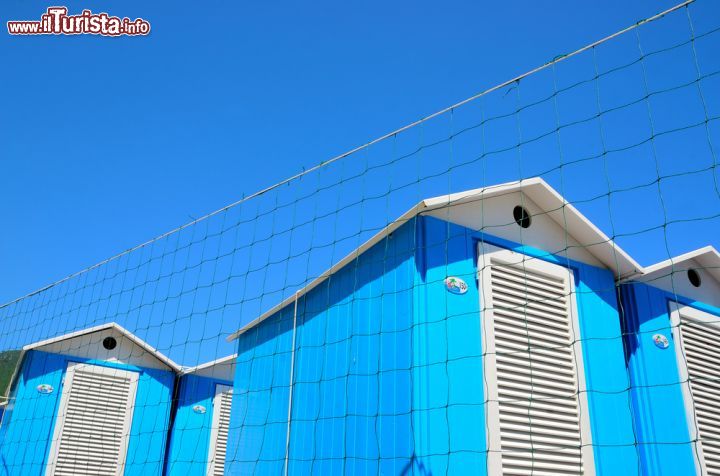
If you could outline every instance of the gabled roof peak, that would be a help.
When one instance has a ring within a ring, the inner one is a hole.
[[[149,354],[164,364],[176,373],[180,373],[182,369],[179,365],[166,356],[143,340],[127,330],[115,322],[110,322],[104,324],[72,332],[26,345],[22,349],[23,352],[54,344],[74,338],[81,337],[86,335],[108,330],[112,330],[116,331],[141,348]]]
[[[421,201],[376,234],[358,248],[350,253],[306,286],[267,311],[228,337],[228,341],[232,341],[244,332],[288,305],[323,282],[330,276],[417,215],[453,207],[520,192],[540,208],[540,213],[546,215],[577,242],[576,248],[584,250],[605,267],[613,272],[617,279],[638,273],[642,269],[640,265],[567,201],[545,181],[541,177],[536,177],[425,199]],[[544,250],[552,253],[556,250]]]
[[[672,295],[720,307],[720,254],[713,246],[706,246],[668,259],[646,267],[640,272],[623,281],[640,282],[665,291]]]
[[[234,365],[237,354],[232,354],[227,356],[192,367],[186,368],[182,370],[181,375],[184,375],[196,373],[218,366],[229,366]]]
[[[720,253],[712,246],[710,245],[682,254],[654,264],[644,268],[643,273],[645,275],[660,273],[664,271],[668,272],[676,267],[681,266],[691,260],[694,260],[710,273],[716,279],[720,282]]]

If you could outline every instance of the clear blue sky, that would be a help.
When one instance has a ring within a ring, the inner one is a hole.
[[[671,1],[443,2],[211,2],[87,2],[66,2],[72,14],[85,8],[151,21],[150,37],[14,37],[0,33],[2,113],[0,117],[0,302],[6,302],[135,245],[317,163],[528,70],[675,4]],[[7,0],[0,7],[1,21],[39,18],[48,4],[22,0]],[[700,0],[695,20],[701,30],[716,27],[720,8],[716,2]],[[643,265],[663,257],[664,243],[646,245],[628,240],[627,245]],[[681,252],[711,242],[716,237],[705,228],[699,234],[686,229],[674,251]],[[669,193],[681,216],[695,206],[683,187]],[[668,115],[685,115],[685,99],[677,98]],[[680,24],[667,27],[681,39],[689,38]],[[619,43],[616,61],[634,43],[631,35],[627,44]],[[656,70],[653,77],[662,79],[675,64]],[[709,71],[717,70],[717,60],[704,66]],[[664,42],[649,35],[648,46]]]

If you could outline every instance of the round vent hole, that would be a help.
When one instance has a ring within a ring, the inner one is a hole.
[[[524,228],[528,228],[531,224],[531,218],[529,214],[525,208],[519,205],[514,208],[513,213],[514,220],[520,227]]]
[[[117,343],[116,339],[113,337],[106,337],[105,339],[104,337],[102,344],[104,348],[108,350],[112,350],[116,347]]]
[[[694,287],[699,287],[701,284],[701,279],[699,274],[696,270],[692,269],[691,269],[687,271],[687,275],[690,282]]]

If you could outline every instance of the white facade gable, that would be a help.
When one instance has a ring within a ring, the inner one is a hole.
[[[701,249],[681,255],[646,268],[644,274],[634,278],[635,281],[642,282],[670,293],[688,298],[715,306],[720,308],[720,256],[714,248],[706,247]],[[688,274],[688,270],[693,270],[700,276],[700,286],[694,286],[690,281]]]
[[[535,247],[547,252],[610,270],[617,279],[638,274],[643,268],[541,178],[533,178],[525,180],[423,200],[387,226],[354,251],[346,256],[301,290],[265,312],[228,337],[228,341],[234,340],[241,334],[288,305],[323,282],[334,273],[413,218],[419,215],[431,216],[518,243]],[[531,217],[531,225],[527,228],[520,227],[513,217],[513,209],[518,205],[523,206]]]
[[[432,210],[425,214],[494,236],[537,248],[547,252],[599,267],[606,268],[604,264],[587,249],[594,243],[581,243],[566,231],[558,222],[563,220],[563,208],[549,211],[542,210],[527,194],[517,191],[488,197],[481,200],[473,200]],[[513,211],[516,206],[522,206],[530,216],[530,225],[527,229],[520,226],[513,219]]]
[[[24,351],[35,350],[87,359],[99,360],[140,367],[160,369],[179,372],[179,366],[143,341],[116,324],[110,323],[36,343],[25,347]],[[107,348],[103,344],[106,338],[115,339],[115,348]]]
[[[210,378],[228,381],[233,381],[234,377],[235,368],[237,357],[237,353],[229,356],[191,368],[183,371],[183,375],[190,374]]]

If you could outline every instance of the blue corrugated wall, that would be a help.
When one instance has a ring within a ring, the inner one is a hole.
[[[290,473],[351,474],[486,474],[486,430],[482,370],[480,308],[476,276],[476,246],[480,240],[569,266],[575,271],[592,432],[597,474],[638,474],[638,461],[632,425],[631,409],[613,275],[609,271],[566,260],[429,217],[419,217],[408,222],[299,300],[289,459]],[[290,305],[240,337],[226,470],[231,474],[278,474],[284,469],[294,306]],[[443,279],[450,275],[463,277],[470,287],[465,295],[450,295],[444,288]]]
[[[477,271],[475,245],[472,231],[437,219],[426,217],[419,221],[418,275],[415,295],[414,372],[414,386],[413,411],[416,463],[413,474],[486,474],[486,448],[485,399],[482,375],[482,349],[479,292],[476,280]],[[469,286],[468,292],[463,295],[450,294],[445,290],[444,279],[448,276],[461,277]]]
[[[298,475],[312,470],[322,474],[402,473],[413,465],[414,446],[411,415],[413,294],[415,275],[415,221],[405,225],[299,300],[290,445],[290,472]],[[282,474],[285,455],[294,305],[289,307],[240,336],[226,468],[229,474]]]
[[[207,474],[210,437],[213,415],[213,402],[217,384],[232,385],[232,382],[194,375],[186,375],[180,378],[175,416],[171,431],[168,450],[167,475],[199,476]],[[196,405],[201,405],[206,409],[206,413],[197,413],[193,409]]]
[[[632,283],[621,286],[621,293],[627,325],[627,340],[628,360],[632,379],[634,404],[636,409],[639,449],[646,475],[690,475],[696,473],[696,458],[690,436],[676,356],[677,349],[672,334],[669,304],[673,302],[689,305],[711,314],[720,315],[720,309],[702,303],[689,300],[642,283]],[[660,349],[653,343],[652,336],[658,333],[665,335],[671,341],[668,349]]]
[[[286,309],[279,314],[269,319],[246,334],[239,341],[239,352],[234,383],[234,390],[225,470],[231,474],[237,473],[280,474],[284,456],[289,381],[292,316]]]
[[[70,358],[66,356],[30,350],[26,355],[14,392],[14,401],[4,416],[0,430],[0,474],[24,476],[43,475],[48,459],[62,388],[62,381],[69,362],[82,362],[140,372],[124,475],[136,475],[161,474],[163,466],[172,394],[175,376],[173,372],[122,365],[84,359]],[[53,385],[54,391],[49,394],[40,394],[35,387],[41,384]]]

